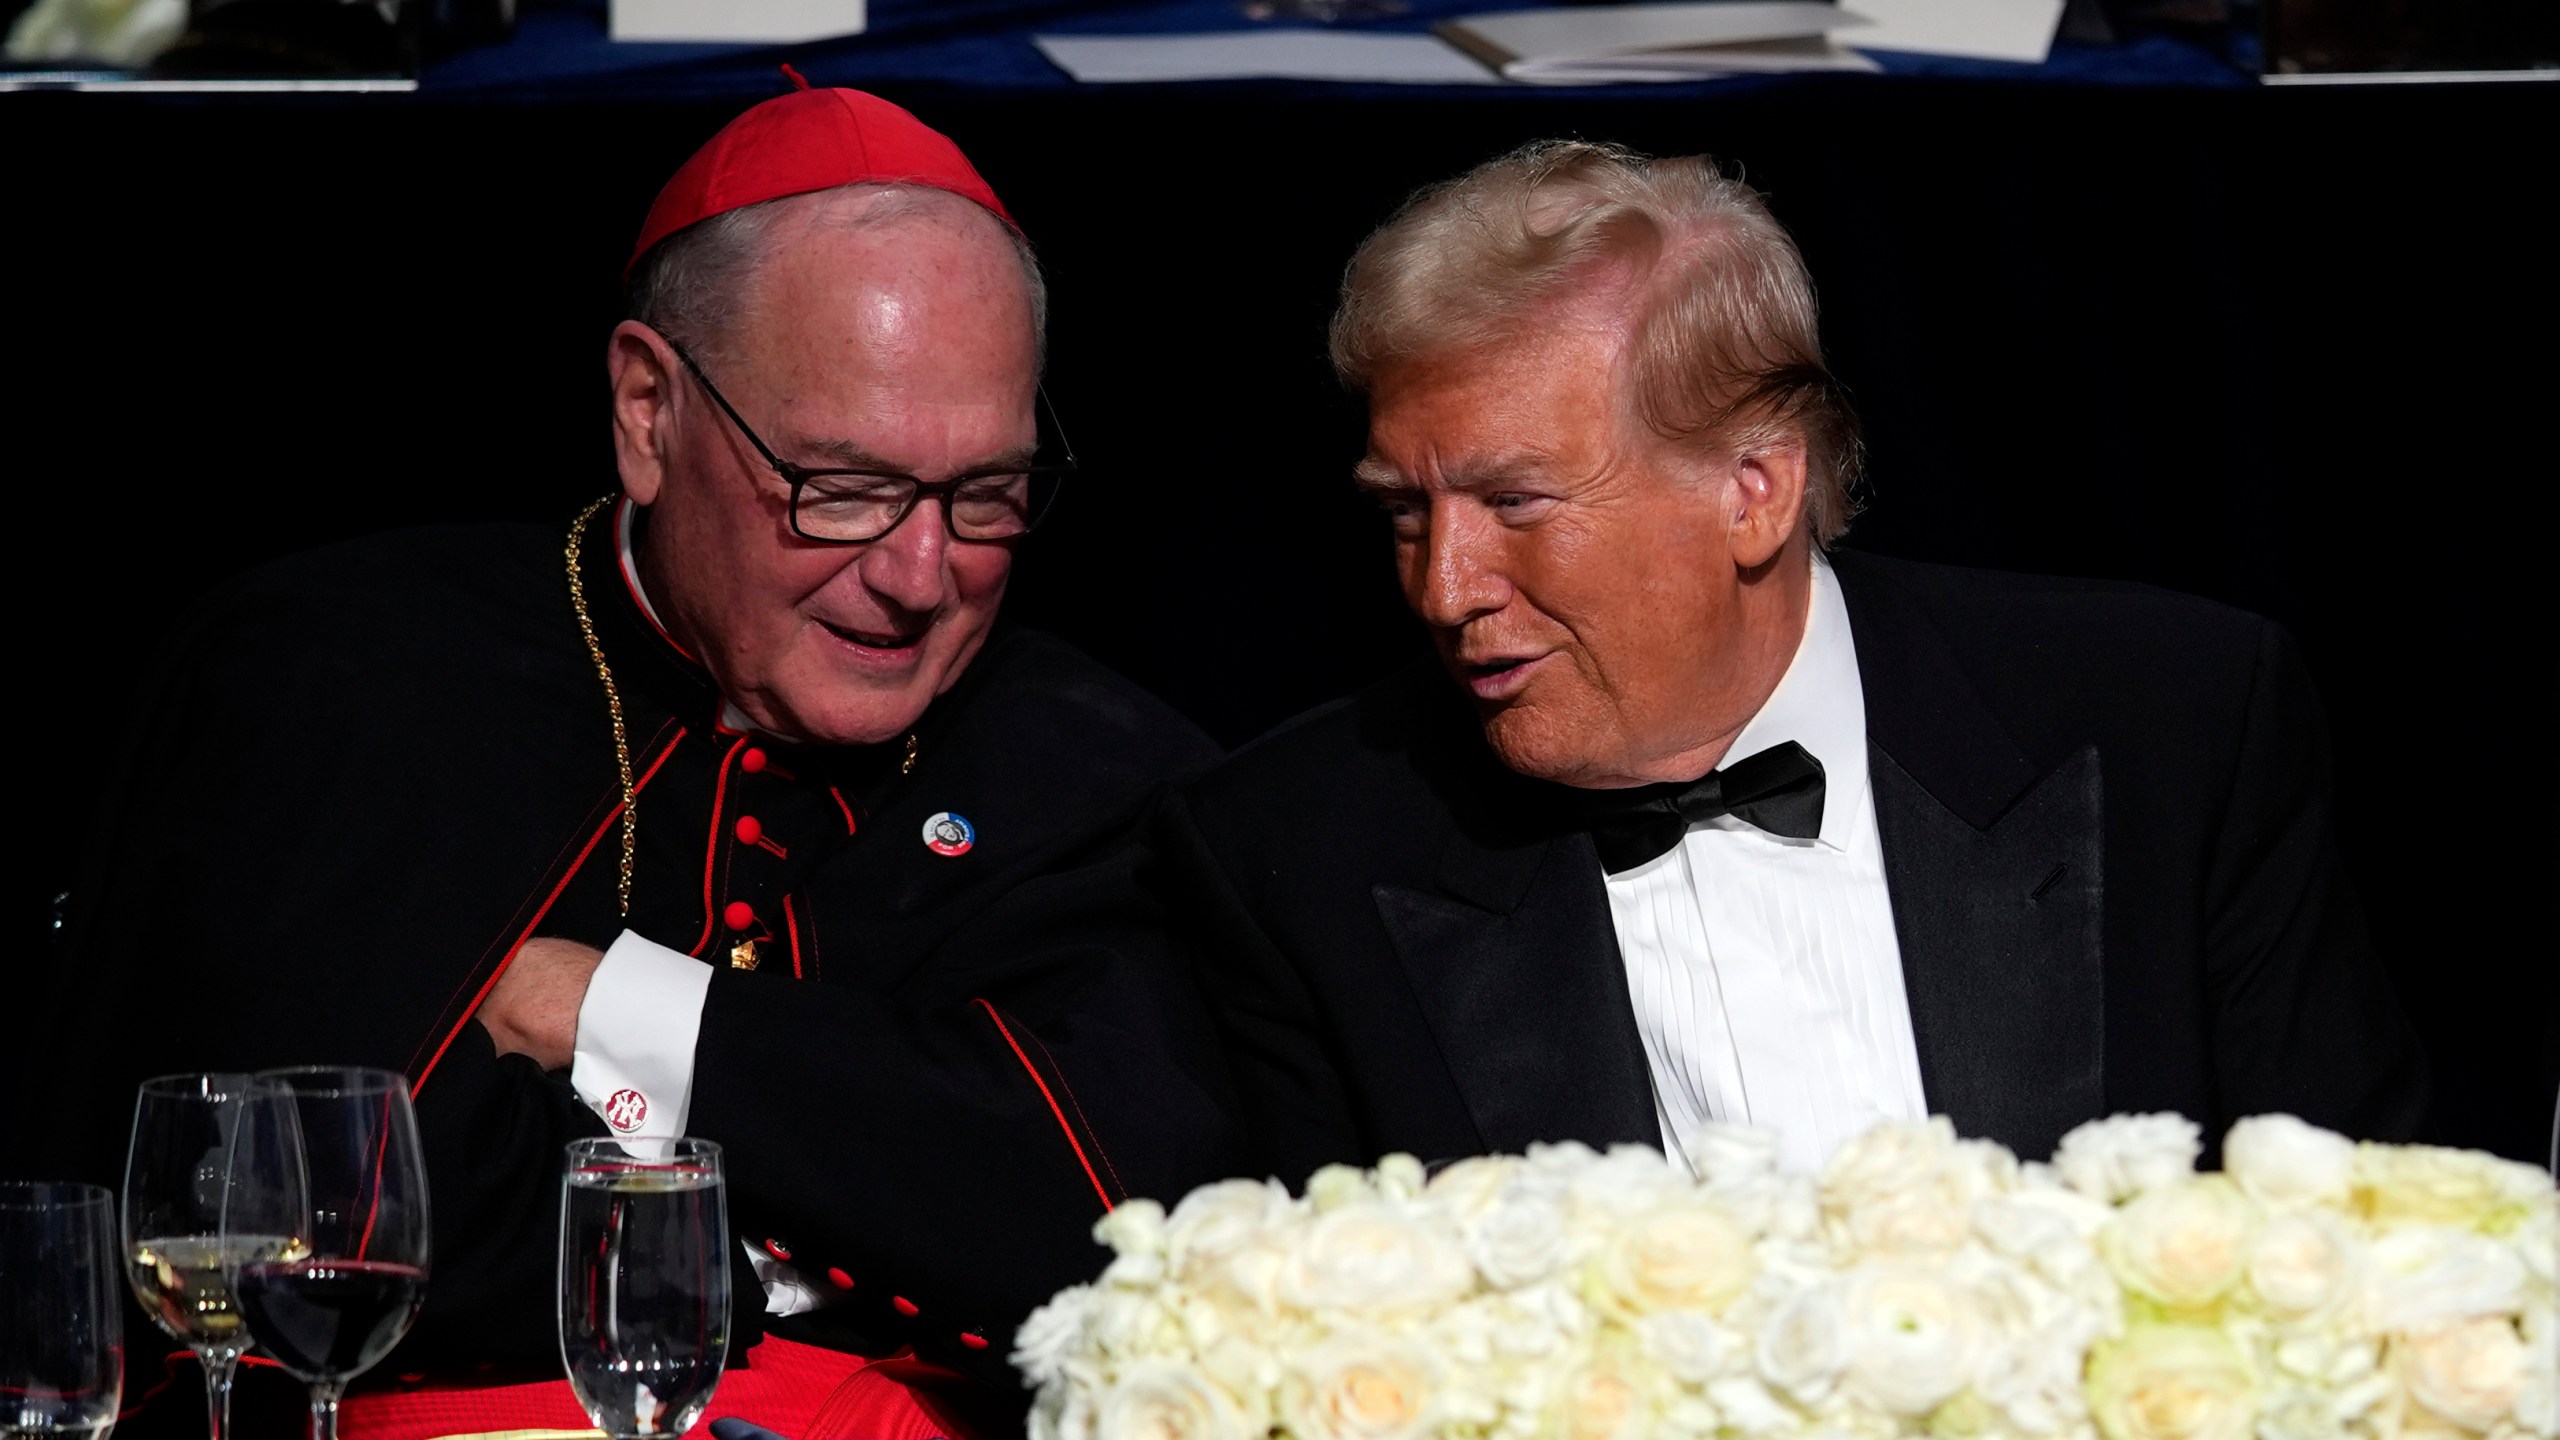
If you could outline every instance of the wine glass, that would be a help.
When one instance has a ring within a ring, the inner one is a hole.
[[[11,1182],[0,1185],[0,1435],[15,1440],[107,1440],[117,1419],[123,1383],[122,1315],[116,1292],[116,1224],[114,1198],[102,1187],[84,1184]]]
[[[268,1258],[284,1249],[285,1235],[239,1236],[227,1244],[220,1229],[232,1147],[245,1105],[283,1103],[289,1092],[243,1074],[188,1074],[154,1078],[140,1086],[124,1179],[122,1239],[126,1278],[140,1305],[168,1335],[191,1348],[203,1366],[210,1440],[224,1440],[229,1429],[230,1393],[237,1362],[249,1343],[231,1296],[228,1273],[246,1260]]]
[[[710,1402],[725,1364],[731,1291],[724,1181],[719,1145],[694,1138],[622,1141],[600,1138],[570,1142],[563,1184],[558,1322],[563,1359],[573,1391],[597,1427],[616,1440],[681,1435],[693,1425]]]
[[[390,1071],[340,1067],[307,1067],[265,1072],[258,1077],[283,1087],[278,1103],[245,1105],[234,1144],[221,1228],[235,1303],[251,1337],[311,1390],[313,1440],[336,1440],[338,1402],[346,1384],[378,1362],[408,1331],[423,1298],[431,1256],[426,1175],[405,1080]],[[261,1237],[285,1237],[282,1246],[263,1256],[245,1253]]]

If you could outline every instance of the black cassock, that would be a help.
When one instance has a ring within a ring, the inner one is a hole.
[[[620,791],[605,692],[576,625],[564,564],[565,527],[424,528],[350,543],[255,572],[202,608],[140,714],[75,892],[17,1136],[109,1185],[120,1171],[135,1081],[155,1072],[354,1062],[404,1071],[413,1081],[432,1186],[436,1251],[427,1308],[409,1342],[378,1373],[495,1361],[556,1375],[553,1297],[561,1144],[605,1128],[557,1076],[495,1049],[471,1013],[514,948],[535,934],[606,946],[624,929],[716,963],[699,1035],[688,1131],[724,1144],[739,1236],[788,1262],[836,1303],[770,1329],[865,1354],[907,1345],[1003,1385],[1011,1331],[1030,1307],[1107,1259],[1089,1233],[1107,1203],[1233,1170],[1220,1108],[1221,1070],[1196,998],[1133,874],[1128,835],[1156,786],[1215,757],[1209,741],[1162,704],[1057,640],[1002,626],[906,744],[826,752],[723,730],[709,680],[654,628],[621,577],[611,523],[599,517],[585,544],[583,589],[626,710],[639,823],[629,918],[616,913]],[[739,1255],[732,1355],[756,1335],[763,1300]],[[964,854],[927,845],[927,820],[947,811],[975,831]]]

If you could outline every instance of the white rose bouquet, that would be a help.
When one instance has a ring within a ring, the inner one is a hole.
[[[1024,1324],[1013,1359],[1039,1391],[1030,1426],[1042,1440],[1203,1437],[1713,1437],[1728,1440],[2458,1440],[2553,1440],[2560,1432],[2554,1292],[2560,1201],[2541,1172],[2476,1153],[2357,1144],[2281,1115],[2241,1121],[2225,1140],[2226,1172],[2199,1175],[2197,1127],[2172,1115],[2096,1121],[2069,1134],[2051,1164],[2023,1164],[1998,1145],[1960,1140],[1945,1121],[1880,1126],[1841,1148],[1818,1178],[1780,1172],[1771,1135],[1725,1126],[1697,1138],[1685,1170],[1645,1147],[1542,1146],[1426,1172],[1410,1157],[1320,1171],[1297,1198],[1275,1183],[1231,1181],[1197,1190],[1168,1213],[1150,1201],[1122,1204],[1095,1231],[1115,1255],[1098,1282],[1066,1290]]]

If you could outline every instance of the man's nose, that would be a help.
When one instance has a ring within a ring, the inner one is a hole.
[[[1408,602],[1421,619],[1433,628],[1454,629],[1476,617],[1500,608],[1510,592],[1495,563],[1499,551],[1488,521],[1467,512],[1474,507],[1443,501],[1434,505],[1427,532],[1420,542],[1408,588]]]
[[[945,591],[945,565],[950,538],[942,501],[938,496],[921,498],[890,532],[869,545],[859,565],[863,582],[880,597],[910,612],[929,612],[939,607]]]

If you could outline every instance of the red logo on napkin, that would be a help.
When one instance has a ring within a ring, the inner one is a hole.
[[[624,1088],[611,1095],[603,1108],[603,1116],[616,1132],[628,1133],[640,1127],[648,1112],[648,1104],[644,1096],[636,1089]]]

